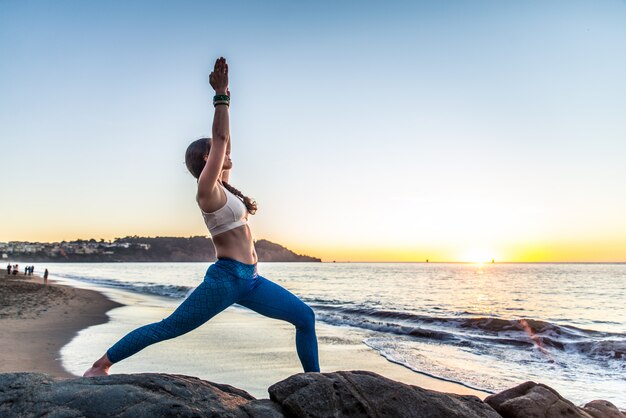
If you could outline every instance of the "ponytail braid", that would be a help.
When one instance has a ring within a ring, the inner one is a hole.
[[[222,183],[226,189],[227,189],[233,194],[237,196],[242,199],[248,211],[252,215],[256,214],[257,209],[257,205],[255,200],[243,195],[243,193],[226,182],[222,180]]]

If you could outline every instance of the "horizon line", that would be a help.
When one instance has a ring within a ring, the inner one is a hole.
[[[554,260],[546,261],[517,261],[513,260],[503,261],[486,260],[482,261],[451,261],[443,260],[433,261],[426,257],[419,260],[396,261],[388,260],[390,261],[380,260],[374,261],[352,260],[345,260],[339,261],[331,259],[327,261],[322,260],[322,258],[314,255],[303,254],[299,254],[295,253],[293,254],[309,256],[307,257],[319,258],[321,263],[396,263],[449,264],[626,264],[626,260],[616,261],[558,261]],[[8,244],[12,242],[27,243],[48,243],[46,244],[78,241],[114,241],[119,239],[132,238],[144,238],[148,239],[165,238],[180,238],[184,239],[197,238],[205,238],[212,241],[212,237],[205,235],[173,236],[175,235],[151,236],[127,235],[123,237],[116,237],[112,239],[97,238],[76,238],[72,240],[50,241],[22,241],[18,240],[12,241],[0,241],[0,244],[4,243]],[[254,242],[261,240],[268,241],[282,246],[282,244],[263,238],[257,238]],[[8,261],[9,258],[3,259]]]
[[[319,261],[319,263],[329,264],[469,264],[484,265],[507,264],[626,264],[626,261],[513,261],[491,262],[459,261],[365,261]],[[64,264],[68,263],[83,264],[100,264],[147,263],[211,263],[217,261],[217,257],[216,260],[196,261],[129,261],[125,262],[111,261],[36,261],[33,263],[41,263]],[[283,263],[318,263],[314,261],[283,261]],[[281,261],[259,261],[261,263],[273,263]],[[9,258],[5,258],[2,262],[11,262]],[[22,262],[17,258],[12,261],[18,262]]]

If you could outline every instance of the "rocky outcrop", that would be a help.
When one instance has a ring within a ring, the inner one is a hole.
[[[297,254],[283,246],[264,239],[255,240],[255,247],[259,261],[268,262],[321,262],[320,258],[313,257],[305,255]]]
[[[16,248],[11,254],[12,258],[19,259],[25,263],[60,262],[211,262],[216,260],[215,248],[211,239],[205,236],[183,237],[147,237],[132,236],[123,238],[116,238],[113,243],[97,242],[95,239],[56,243],[26,243],[32,246],[41,248],[38,252],[24,251]],[[260,262],[321,262],[321,258],[298,254],[280,245],[263,239],[253,242]]]
[[[284,416],[279,405],[267,400],[257,400],[245,391],[228,385],[208,382],[192,377],[177,375],[155,374],[117,375],[93,378],[80,378],[64,380],[56,380],[40,373],[0,373],[0,417],[36,417],[43,416],[66,417],[162,417],[166,416],[187,417],[258,417],[271,418]]]
[[[501,415],[506,418],[526,418],[530,417],[543,418],[561,417],[584,418],[622,418],[626,417],[609,401],[591,401],[582,408],[578,407],[568,400],[564,398],[555,390],[545,385],[529,381],[517,386],[486,398],[485,403],[489,404]]]
[[[301,417],[411,417],[438,417],[463,418],[472,417],[499,418],[498,414],[490,407],[474,396],[463,396],[432,391],[394,381],[368,371],[341,371],[332,373],[306,373],[294,375],[269,387],[270,399],[280,404],[288,416]]]
[[[260,417],[264,418],[287,417],[443,417],[550,417],[625,418],[615,406],[605,401],[592,401],[580,409],[547,386],[530,382],[489,397],[483,403],[478,397],[449,394],[432,391],[394,381],[368,371],[341,371],[330,373],[303,373],[294,375],[268,388],[270,399],[256,399],[245,391],[228,385],[204,381],[197,378],[179,375],[155,374],[116,375],[94,378],[54,379],[40,373],[0,373],[0,417],[148,417],[152,418],[168,416],[185,417]]]

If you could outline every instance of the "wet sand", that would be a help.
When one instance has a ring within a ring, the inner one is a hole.
[[[51,281],[45,286],[41,277],[20,275],[7,277],[5,270],[0,275],[0,366],[0,372],[21,371],[40,372],[63,378],[77,377],[113,343],[134,328],[166,317],[181,301],[109,289],[99,288],[77,282],[66,285]],[[248,310],[231,307],[196,330],[178,338],[154,345],[114,366],[111,373],[159,372],[190,375],[214,382],[230,384],[245,390],[258,398],[266,398],[268,386],[293,374],[302,372],[295,350],[294,330],[291,324],[266,318]],[[473,394],[483,399],[487,394],[457,384],[414,372],[402,366],[390,362],[361,342],[367,333],[349,328],[337,327],[318,322],[316,326],[318,337],[322,373],[340,370],[369,370],[395,380],[433,390],[463,394]]]
[[[62,367],[60,359],[60,350],[81,330],[90,326],[107,322],[108,318],[106,312],[121,305],[110,300],[99,292],[60,285],[49,280],[46,286],[43,282],[43,278],[39,276],[25,276],[22,271],[17,275],[8,276],[4,268],[0,274],[0,354],[0,372],[26,371],[47,373],[53,376],[66,378],[75,377]]]
[[[213,382],[228,384],[244,390],[258,398],[267,398],[269,386],[294,374],[302,372],[295,345],[295,329],[291,324],[262,316],[245,308],[231,306],[200,327],[184,335],[148,347],[133,356],[115,364],[111,369],[111,374],[142,373],[164,373],[189,375]],[[482,399],[489,394],[458,384],[415,372],[385,359],[379,353],[365,345],[362,341],[369,336],[369,332],[348,327],[337,327],[318,321],[316,325],[321,371],[330,372],[341,370],[369,370],[394,380],[428,389],[459,394],[472,394]],[[82,330],[62,351],[64,368],[78,376],[109,347],[128,332],[142,325],[159,321],[169,315],[182,301],[108,288],[102,288],[104,294],[125,305],[109,312],[109,322]]]

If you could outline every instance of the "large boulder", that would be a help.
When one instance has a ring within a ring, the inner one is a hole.
[[[44,416],[57,417],[158,417],[168,416],[187,417],[283,417],[279,406],[268,400],[257,400],[245,391],[228,385],[208,382],[197,378],[179,375],[153,374],[116,375],[100,377],[57,380],[40,373],[0,373],[0,417],[24,417]]]
[[[566,417],[579,418],[626,418],[613,404],[607,401],[591,401],[582,408],[578,407],[568,400],[564,398],[555,390],[545,385],[529,381],[494,395],[490,395],[485,399],[485,403],[489,404],[501,415],[505,418],[562,418]]]
[[[464,396],[431,391],[394,381],[369,371],[340,371],[331,373],[303,373],[294,375],[269,387],[270,399],[281,405],[287,416],[294,417],[388,417],[393,418],[406,417],[453,418],[490,417],[499,418],[499,414],[475,396]]]
[[[57,379],[38,373],[0,373],[0,417],[144,417],[251,417],[268,418],[291,417],[387,417],[392,418],[415,417],[458,417],[469,418],[473,417],[496,418],[500,417],[549,418],[553,417],[626,418],[614,405],[606,401],[593,401],[580,408],[560,396],[557,392],[545,385],[529,382],[488,397],[483,403],[478,397],[442,393],[428,390],[394,381],[369,371],[340,371],[331,373],[303,373],[294,375],[273,385],[268,390],[271,399],[256,399],[245,391],[225,384],[209,382],[193,377],[152,373],[85,378]]]
[[[588,414],[595,418],[624,418],[626,417],[615,405],[608,401],[604,400],[595,400],[586,404],[583,408]]]

